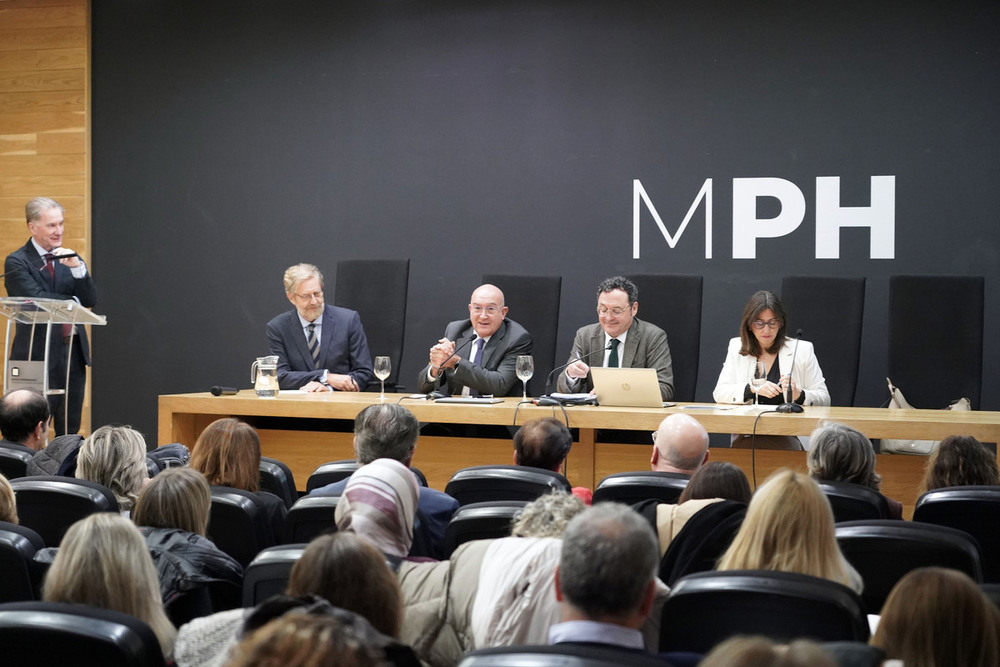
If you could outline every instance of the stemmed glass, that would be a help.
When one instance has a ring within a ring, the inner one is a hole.
[[[759,361],[755,363],[754,370],[754,374],[751,380],[751,384],[754,389],[755,399],[754,404],[756,408],[759,404],[759,391],[766,381],[766,367],[764,363]]]
[[[391,364],[389,356],[376,356],[374,362],[374,374],[381,382],[381,393],[380,400],[385,401],[384,383],[391,373]]]
[[[518,378],[522,380],[524,388],[522,400],[527,400],[526,389],[526,383],[533,375],[533,359],[531,355],[521,355],[517,357],[516,364],[516,374]]]

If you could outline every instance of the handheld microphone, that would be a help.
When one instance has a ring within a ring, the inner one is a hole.
[[[611,347],[610,342],[607,346],[593,350],[589,353],[585,355],[579,356],[567,363],[553,369],[547,376],[545,385],[546,389],[549,387],[554,375],[576,362],[586,359],[599,352],[608,351]],[[535,403],[539,405],[551,405],[558,404],[557,399],[553,399],[547,395],[537,400],[555,401],[555,403]]]
[[[58,255],[53,254],[52,261],[53,263],[57,262],[62,259],[66,259],[76,257],[80,257],[80,254],[73,252],[75,253],[69,253]],[[44,270],[49,260],[45,260],[45,261],[39,269],[40,270]]]
[[[239,389],[232,387],[228,387],[216,385],[210,388],[210,392],[213,396],[228,395],[234,395],[239,393]]]
[[[792,401],[791,378],[794,368],[798,344],[803,332],[800,327],[796,332],[796,342],[793,351],[793,356],[791,366],[789,372],[789,385],[787,393],[785,395],[785,402],[780,405],[776,408],[776,412],[787,413],[800,413],[804,411],[802,406]]]
[[[479,334],[474,333],[472,337],[460,346],[447,358],[438,366],[433,367],[440,372],[443,366],[454,357],[459,354],[461,350],[474,341],[480,338]]]

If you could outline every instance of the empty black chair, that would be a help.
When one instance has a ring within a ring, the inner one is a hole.
[[[483,283],[496,285],[504,294],[506,305],[511,309],[512,318],[532,334],[533,377],[528,381],[528,396],[539,395],[549,390],[545,385],[546,379],[556,364],[556,345],[561,295],[562,276],[507,275],[503,274],[483,274]]]
[[[10,481],[16,495],[20,523],[36,531],[48,547],[58,546],[67,529],[78,520],[97,512],[119,510],[116,498],[108,488],[95,482],[58,476],[29,476]]]
[[[674,400],[687,402],[694,401],[699,368],[703,290],[703,277],[692,275],[673,275],[637,274],[628,277],[636,284],[639,291],[639,317],[663,329],[666,333],[670,350],[674,380]]]
[[[455,473],[446,485],[445,493],[456,499],[460,505],[501,500],[514,500],[531,501],[553,490],[571,491],[571,485],[562,474],[546,470],[510,465],[484,465],[464,468]]]
[[[351,476],[361,465],[354,459],[338,460],[322,464],[308,477],[306,490],[307,494],[326,485],[338,482]],[[411,466],[410,469],[417,478],[420,485],[424,487],[428,486],[425,475],[417,468]]]
[[[460,545],[469,541],[505,537],[510,535],[513,521],[518,513],[525,507],[527,501],[494,501],[468,504],[460,507],[450,520],[445,533],[444,549],[446,559]]]
[[[959,276],[893,276],[889,278],[888,375],[894,385],[900,388],[913,406],[919,408],[943,408],[952,401],[964,397],[969,398],[973,410],[980,409],[982,377],[984,305],[984,278]],[[919,336],[915,330],[917,323],[929,317],[939,322],[961,323],[955,327],[919,327]]]
[[[994,583],[993,584],[987,583],[980,584],[980,588],[986,597],[1000,610],[1000,584]]]
[[[284,542],[288,544],[307,543],[319,535],[337,530],[335,515],[336,506],[339,501],[340,496],[307,496],[298,500],[289,511],[285,523],[285,535]]]
[[[937,489],[924,494],[917,500],[912,520],[951,527],[967,532],[977,540],[982,554],[983,574],[985,582],[1000,583],[1000,490],[998,486],[966,486]]]
[[[32,560],[36,552],[45,547],[43,540],[35,531],[20,525],[0,521],[0,603],[4,602],[27,601],[36,599],[39,587],[42,568]]]
[[[263,510],[256,502],[255,494],[236,488],[220,486],[211,486],[212,497],[207,535],[218,548],[231,556],[245,568],[260,550],[273,545],[269,536],[268,520]]]
[[[654,471],[636,471],[632,472],[615,473],[603,478],[594,491],[593,503],[609,501],[632,505],[645,500],[654,499],[664,503],[675,503],[688,484],[690,476],[686,474]]]
[[[17,450],[7,447],[0,447],[0,473],[9,480],[17,478],[24,477],[27,473],[27,467],[28,463],[33,457],[32,453]]]
[[[889,515],[888,504],[884,496],[868,487],[848,482],[816,480],[829,501],[834,515],[835,522],[877,519],[887,519]]]
[[[689,574],[714,570],[716,563],[733,541],[746,515],[747,505],[738,501],[725,500],[707,505],[691,517],[669,545],[660,562],[658,573],[659,578],[669,586],[673,586],[676,581]]]
[[[869,626],[863,602],[859,595],[847,587],[829,580],[796,573],[753,570],[695,573],[677,581],[664,605],[660,629],[660,651],[688,651],[707,654],[717,643],[735,635],[763,635],[780,642],[787,642],[796,638],[809,638],[817,641],[868,640]]]
[[[782,279],[781,300],[788,314],[787,330],[792,336],[799,327],[803,330],[803,338],[812,343],[823,372],[832,403],[839,406],[853,406],[859,370],[866,278],[803,276],[789,276]]]
[[[401,367],[405,329],[408,285],[409,259],[403,260],[341,260],[337,264],[334,304],[357,311],[364,327],[369,349],[372,356],[389,356],[391,360],[391,372],[385,383],[387,391],[399,391],[403,389],[398,380]],[[372,386],[377,388],[381,384],[376,380]]]
[[[285,463],[272,458],[262,456],[260,462],[260,490],[269,492],[281,498],[287,508],[291,507],[298,498],[298,494],[292,472]]]
[[[946,567],[964,572],[977,582],[982,582],[981,558],[978,545],[973,537],[960,530],[929,524],[891,520],[873,520],[869,521],[852,521],[836,524],[836,536],[842,553],[861,576],[864,582],[863,598],[869,613],[879,613],[892,587],[911,570],[928,566]]]
[[[0,604],[0,644],[3,648],[4,665],[72,665],[82,667],[163,667],[164,660],[160,646],[155,635],[148,625],[134,617],[120,612],[76,604],[34,601]]]
[[[284,593],[292,568],[301,556],[306,546],[305,544],[288,544],[265,549],[256,556],[246,569],[244,576],[242,601],[244,607],[255,607],[271,596]]]
[[[458,665],[462,667],[621,667],[625,665],[633,667],[662,667],[671,664],[658,656],[591,644],[557,644],[541,646],[519,646],[499,647],[476,650],[466,654]]]

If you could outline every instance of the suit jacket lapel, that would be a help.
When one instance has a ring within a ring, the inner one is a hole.
[[[505,320],[495,333],[491,337],[484,347],[481,365],[485,368],[490,367],[489,363],[498,349],[500,348],[507,332],[507,324]]]
[[[625,343],[624,351],[621,360],[621,367],[628,368],[632,367],[636,356],[641,337],[639,331],[639,321],[635,318],[628,332]]]
[[[332,343],[336,330],[337,324],[332,312],[328,307],[324,306],[324,311],[322,317],[322,335],[320,343],[320,366],[327,369],[331,364],[326,363],[329,359],[328,352],[332,351]]]

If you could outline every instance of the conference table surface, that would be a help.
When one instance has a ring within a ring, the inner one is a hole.
[[[751,433],[775,435],[807,435],[824,419],[848,424],[871,438],[941,439],[954,434],[971,435],[984,442],[1000,442],[1000,411],[891,410],[882,408],[808,407],[801,413],[786,414],[759,410],[751,406],[684,403],[668,408],[629,408],[594,406],[540,407],[511,397],[495,404],[438,403],[401,394],[387,394],[385,401],[404,404],[423,423],[517,426],[533,419],[553,416],[580,430],[567,461],[566,475],[574,485],[594,488],[606,474],[648,469],[652,446],[598,442],[601,429],[654,431],[665,416],[678,412],[693,416],[711,433]],[[213,396],[207,392],[159,396],[158,443],[180,442],[192,448],[200,432],[215,419],[228,416],[263,421],[259,428],[263,454],[288,463],[300,490],[310,473],[323,462],[354,457],[349,427],[331,431],[330,420],[352,420],[362,408],[381,401],[379,394],[339,392],[313,393],[282,391],[276,398],[258,398],[251,389],[228,396]],[[514,459],[511,438],[478,438],[443,436],[422,436],[412,463],[423,471],[432,487],[442,489],[455,470],[472,465],[509,464]],[[927,457],[879,454],[877,468],[883,476],[883,493],[903,502],[907,516],[911,514]],[[805,452],[711,448],[712,460],[729,460],[744,469],[754,486],[779,467],[805,470]]]

